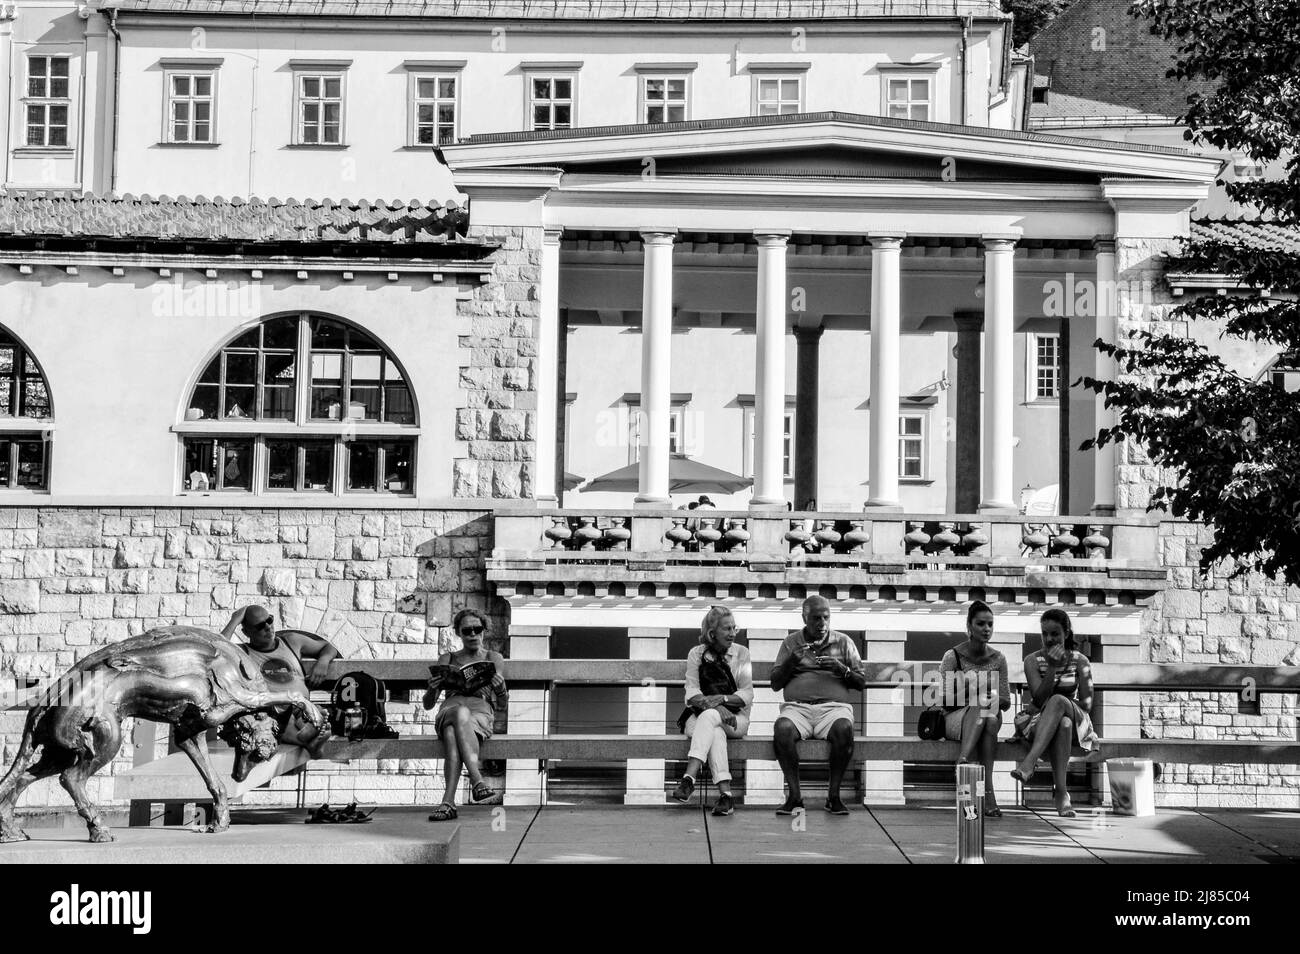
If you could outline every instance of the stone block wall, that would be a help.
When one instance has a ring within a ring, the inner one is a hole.
[[[0,694],[45,682],[102,645],[163,625],[190,624],[220,631],[236,607],[256,602],[271,609],[278,628],[301,628],[322,634],[350,658],[428,658],[452,647],[451,617],[463,605],[487,612],[495,648],[507,650],[505,606],[487,595],[483,563],[491,548],[491,515],[481,510],[197,509],[1,508],[0,513]],[[313,767],[309,777],[335,778],[338,786],[372,794],[392,790],[410,794],[439,780],[423,775],[428,766],[392,763]],[[21,737],[26,710],[0,711],[0,755],[7,770]],[[405,699],[391,705],[390,718],[404,732],[432,731],[432,714]],[[111,804],[111,774],[133,762],[129,726],[121,755],[93,784],[92,797]],[[28,806],[67,804],[56,782],[33,785],[23,799]]]
[[[469,498],[519,498],[533,495],[536,412],[536,363],[542,228],[482,226],[471,226],[469,235],[489,237],[501,246],[493,256],[493,274],[458,303],[458,313],[464,324],[460,338],[460,385],[466,404],[457,410],[456,440],[465,442],[466,454],[454,460],[454,496]]]

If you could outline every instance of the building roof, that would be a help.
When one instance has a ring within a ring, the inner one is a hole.
[[[1219,241],[1249,249],[1279,251],[1294,255],[1300,254],[1300,228],[1268,222],[1254,222],[1211,220],[1194,220],[1191,225],[1191,239],[1199,241]]]
[[[1127,116],[1146,122],[1154,114],[1175,118],[1185,112],[1188,93],[1207,90],[1209,86],[1166,77],[1166,73],[1175,63],[1177,43],[1149,33],[1150,20],[1129,16],[1130,0],[1075,0],[1072,4],[1029,42],[1035,62],[1035,87],[1048,86],[1047,102],[1031,104],[1030,121],[1076,117],[1093,118]]]
[[[632,124],[597,127],[575,127],[569,129],[478,134],[460,140],[467,145],[535,142],[600,137],[637,136],[652,133],[742,129],[771,126],[837,123],[862,126],[921,130],[959,135],[1084,147],[1096,151],[1114,150],[1180,156],[1191,155],[1190,151],[1183,148],[1148,144],[1111,142],[1094,138],[1073,137],[979,126],[971,126],[835,111],[707,119],[655,124]]]
[[[428,205],[414,201],[284,200],[180,198],[125,195],[120,198],[38,193],[0,195],[0,237],[40,237],[259,242],[423,244],[461,243],[468,217],[464,209],[455,205]]]
[[[390,0],[381,3],[364,0],[121,0],[119,10],[171,14],[349,17],[389,17],[485,19],[608,20],[805,20],[910,17],[968,16],[1006,19],[997,0]]]

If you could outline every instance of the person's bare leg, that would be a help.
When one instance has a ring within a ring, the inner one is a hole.
[[[704,764],[699,758],[691,757],[688,761],[684,771],[683,776],[689,776],[693,779],[698,781]]]
[[[1052,766],[1054,790],[1054,803],[1059,815],[1066,817],[1075,817],[1067,787],[1067,771],[1073,734],[1073,718],[1064,715],[1059,721],[1053,741],[1050,756]]]
[[[457,710],[454,725],[455,734],[461,757],[472,786],[482,783],[482,778],[479,761],[479,741],[474,729],[471,713],[465,707]]]
[[[442,734],[445,756],[445,784],[444,803],[455,806],[455,798],[460,778],[462,764],[454,725],[449,723],[443,726]]]
[[[788,797],[794,801],[802,798],[798,773],[799,764],[798,749],[799,733],[792,721],[784,717],[778,718],[774,726],[773,742],[776,755],[784,776],[788,792]]]
[[[982,731],[983,721],[978,707],[973,705],[967,707],[963,717],[961,730],[959,755],[957,760],[958,764],[970,762],[974,752],[982,737]]]
[[[984,809],[986,813],[999,809],[992,781],[998,741],[998,736],[1002,722],[1000,714],[980,719],[981,733],[979,744],[980,760],[985,769],[985,792]]]
[[[828,788],[828,801],[840,800],[840,788],[847,768],[851,762],[854,741],[852,723],[847,719],[838,719],[831,727],[827,736],[830,746]]]
[[[1017,768],[1021,780],[1027,780],[1034,770],[1038,761],[1052,743],[1061,718],[1069,711],[1069,701],[1062,696],[1053,696],[1046,703],[1039,717],[1027,757]]]

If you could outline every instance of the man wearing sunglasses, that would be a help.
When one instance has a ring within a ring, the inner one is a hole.
[[[318,688],[327,677],[329,664],[340,655],[337,648],[325,639],[306,631],[290,629],[275,631],[274,618],[263,606],[254,604],[236,609],[222,634],[231,639],[236,628],[240,628],[247,641],[241,648],[257,664],[270,687],[298,691],[306,698],[310,689]],[[283,731],[280,740],[305,746],[316,737],[315,726],[290,724],[293,720],[292,709],[273,712]]]

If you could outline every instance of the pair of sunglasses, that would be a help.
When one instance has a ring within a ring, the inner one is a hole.
[[[484,632],[485,627],[481,626],[472,626],[468,627],[462,627],[461,632],[462,635],[478,635]]]

